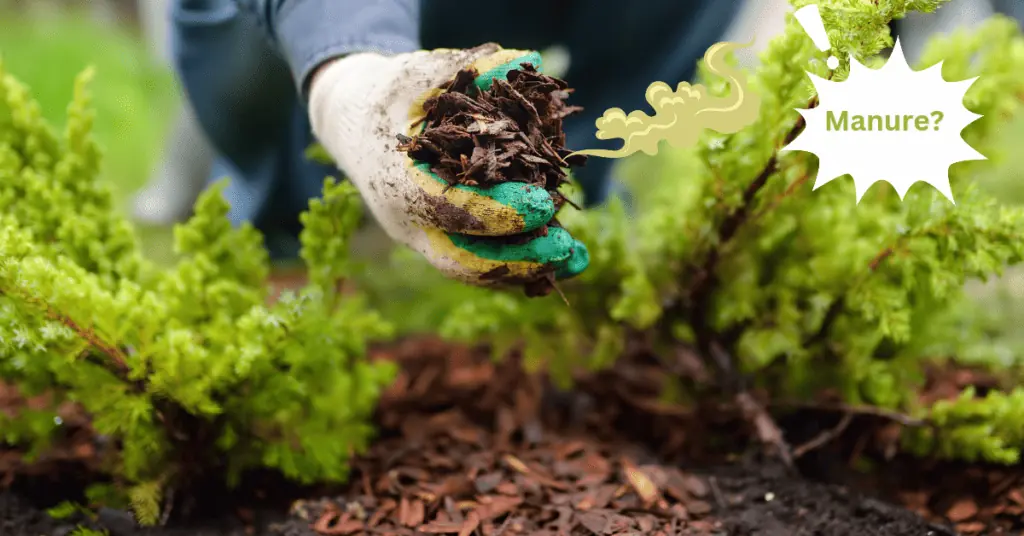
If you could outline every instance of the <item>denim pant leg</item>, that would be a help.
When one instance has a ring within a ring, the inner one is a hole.
[[[990,0],[995,11],[1016,19],[1020,24],[1024,25],[1024,0]]]
[[[251,222],[265,235],[273,257],[294,257],[299,226],[298,215],[306,207],[309,197],[319,193],[323,178],[338,171],[304,159],[304,149],[314,141],[306,112],[298,97],[288,66],[266,40],[263,31],[249,13],[238,9],[235,0],[175,0],[172,9],[172,40],[174,62],[182,84],[203,129],[218,154],[210,181],[230,178],[225,194],[231,205],[229,217],[233,223]]]
[[[653,114],[645,100],[646,89],[653,81],[664,81],[672,85],[691,79],[706,49],[723,37],[743,3],[718,0],[646,0],[640,3],[617,0],[493,0],[473,4],[473,9],[457,9],[462,0],[421,0],[421,39],[425,48],[472,46],[492,40],[508,48],[542,49],[554,44],[564,44],[570,51],[570,64],[566,79],[576,90],[569,103],[584,107],[584,112],[568,118],[565,125],[569,148],[576,150],[586,148],[617,148],[622,140],[597,140],[595,122],[608,108],[619,107],[628,112],[639,108]],[[604,201],[611,191],[614,160],[592,158],[575,174],[584,190],[587,205],[595,205]]]

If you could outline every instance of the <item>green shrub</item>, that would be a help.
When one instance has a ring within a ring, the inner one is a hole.
[[[980,75],[963,104],[984,117],[964,130],[965,139],[991,160],[958,163],[950,168],[956,206],[926,184],[917,183],[902,203],[889,184],[875,185],[857,205],[851,178],[840,178],[812,192],[818,158],[808,153],[778,153],[802,125],[796,108],[806,108],[816,96],[805,70],[826,77],[825,55],[791,16],[785,31],[765,50],[752,81],[763,100],[759,121],[733,136],[707,131],[697,147],[628,162],[636,198],[630,214],[617,201],[601,210],[582,213],[567,209],[559,219],[591,249],[592,265],[579,279],[561,285],[572,306],[504,294],[478,294],[447,315],[444,334],[465,341],[488,337],[500,353],[521,343],[526,363],[547,368],[564,381],[578,368],[607,366],[620,356],[629,337],[644,341],[667,361],[680,344],[690,345],[705,357],[721,349],[757,384],[783,400],[806,399],[826,388],[840,392],[849,404],[867,404],[933,418],[944,430],[936,439],[927,429],[905,434],[907,448],[919,453],[936,447],[945,456],[1010,462],[1018,459],[1024,443],[1024,390],[995,391],[980,399],[968,391],[960,400],[922,408],[917,396],[929,361],[971,345],[968,327],[962,325],[965,281],[997,275],[1024,255],[1024,209],[999,203],[977,186],[1006,163],[1006,151],[995,150],[1024,97],[1024,42],[1016,21],[996,17],[972,34],[963,32],[933,41],[922,62],[927,66],[944,59],[943,76],[951,82]],[[881,0],[877,2],[819,1],[837,57],[854,56],[870,66],[881,62],[877,55],[893,43],[887,24],[911,10],[933,11],[941,1]],[[725,81],[708,79],[709,91],[726,92]],[[845,60],[832,78],[842,81],[849,73]]]
[[[248,468],[269,467],[301,482],[345,479],[348,459],[365,446],[373,431],[368,420],[379,394],[392,378],[394,365],[368,362],[364,354],[370,338],[387,336],[392,329],[356,295],[341,296],[339,282],[350,274],[347,243],[361,215],[358,194],[349,184],[326,180],[322,199],[314,201],[303,218],[302,256],[312,277],[309,286],[268,305],[268,257],[258,233],[249,226],[233,229],[226,218],[228,206],[220,194],[223,182],[203,195],[191,220],[175,229],[176,264],[165,269],[143,259],[133,227],[114,211],[109,190],[96,180],[100,158],[90,134],[92,122],[86,91],[90,71],[78,78],[64,133],[59,136],[44,119],[25,87],[0,68],[0,316],[0,380],[16,385],[24,395],[50,393],[51,407],[0,417],[0,440],[37,454],[45,452],[59,426],[55,411],[61,402],[77,402],[91,415],[93,428],[115,447],[105,467],[142,522],[155,521],[163,489],[185,485],[203,471],[220,470],[233,482]]]

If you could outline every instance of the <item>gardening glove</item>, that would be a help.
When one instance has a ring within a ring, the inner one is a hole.
[[[556,278],[572,277],[583,271],[589,263],[588,249],[561,227],[549,227],[546,235],[511,244],[499,238],[537,230],[550,222],[557,210],[551,196],[541,187],[511,181],[490,187],[452,186],[397,148],[399,134],[412,136],[420,132],[424,101],[442,91],[440,87],[464,68],[473,67],[480,73],[475,85],[486,90],[494,78],[503,77],[526,61],[540,68],[539,53],[506,49],[490,44],[467,50],[440,49],[387,56],[374,53],[353,54],[324,65],[312,78],[309,105],[311,125],[321,144],[359,190],[366,204],[388,235],[422,254],[431,264],[451,278],[479,286],[521,285],[552,269]]]

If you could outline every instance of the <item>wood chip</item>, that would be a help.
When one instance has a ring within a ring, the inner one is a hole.
[[[657,500],[659,492],[653,481],[630,461],[624,458],[622,461],[623,470],[626,479],[633,488],[644,503],[648,505]]]
[[[978,505],[971,499],[965,499],[955,502],[952,507],[948,510],[946,514],[949,519],[955,523],[958,523],[969,519],[975,516],[978,512]]]

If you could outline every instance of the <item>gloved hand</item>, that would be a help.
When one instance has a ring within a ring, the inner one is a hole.
[[[449,184],[396,148],[399,134],[414,136],[419,130],[412,127],[424,116],[422,104],[463,68],[475,67],[480,74],[476,82],[479,88],[487,88],[495,77],[502,77],[525,61],[540,67],[539,53],[505,49],[491,44],[472,49],[420,51],[390,57],[372,53],[353,54],[324,65],[312,78],[309,107],[312,127],[319,141],[360,192],[365,202],[388,236],[416,250],[448,277],[479,286],[496,286],[521,283],[532,279],[543,270],[554,268],[557,279],[571,277],[583,271],[590,261],[586,247],[562,228],[550,227],[547,235],[512,245],[495,238],[537,230],[550,222],[555,212],[554,200],[542,187],[510,182],[486,188],[459,185],[446,189]]]

